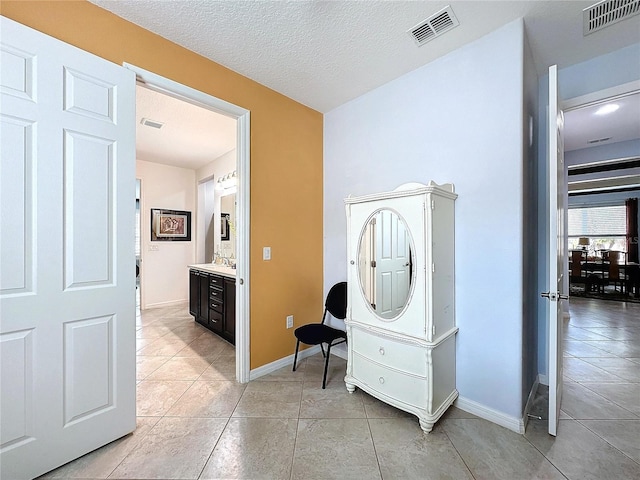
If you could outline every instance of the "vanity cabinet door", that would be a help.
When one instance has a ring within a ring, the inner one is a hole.
[[[224,278],[224,324],[223,337],[231,343],[235,345],[235,327],[236,323],[235,314],[236,306],[235,302],[236,290],[236,284],[235,279]]]
[[[189,313],[195,317],[199,316],[198,315],[199,307],[199,287],[200,273],[195,270],[190,270],[189,277]]]
[[[208,327],[209,325],[209,275],[203,272],[200,272],[199,293],[199,305],[198,314],[195,319],[200,323]]]

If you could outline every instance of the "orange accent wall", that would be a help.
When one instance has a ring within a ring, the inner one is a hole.
[[[199,55],[110,13],[88,2],[50,1],[1,1],[0,11],[2,15],[120,65],[126,62],[251,110],[251,315],[250,321],[251,369],[256,368],[293,353],[295,345],[293,331],[285,328],[287,315],[294,314],[296,326],[320,319],[323,306],[323,115]],[[272,260],[267,262],[262,260],[262,246],[272,247]],[[185,268],[185,283],[189,279]]]

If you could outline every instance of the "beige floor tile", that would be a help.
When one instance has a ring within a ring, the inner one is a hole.
[[[581,420],[580,423],[635,461],[640,463],[640,419],[638,420],[619,420],[615,421],[607,420]]]
[[[379,461],[382,477],[386,479],[408,479],[437,480],[446,478],[459,480],[474,479],[446,434],[440,426],[436,425],[430,434],[424,434],[417,421],[405,418],[395,419],[370,419],[369,423],[377,456]]]
[[[192,381],[150,381],[144,380],[137,384],[137,416],[162,416],[168,411],[192,384]]]
[[[570,356],[583,357],[611,357],[615,355],[599,348],[584,341],[570,340],[564,341],[564,352]]]
[[[209,332],[205,332],[176,353],[176,356],[216,357],[220,356],[231,351],[234,352],[234,347],[214,334]]]
[[[618,383],[623,381],[622,379],[586,361],[586,357],[584,360],[581,358],[573,357],[571,358],[566,358],[564,362],[564,375],[577,382],[605,382]]]
[[[349,393],[343,384],[339,388],[323,389],[315,382],[305,382],[303,387],[302,396],[302,400],[300,408],[300,418],[366,418],[362,395],[359,391],[353,393]]]
[[[637,416],[640,416],[640,384],[636,383],[607,384],[603,383],[582,383],[585,387],[615,404],[631,412]]]
[[[166,416],[189,417],[230,417],[237,405],[246,387],[246,384],[241,384],[231,381],[196,381],[191,386],[173,406],[167,413]]]
[[[440,423],[455,448],[459,453],[468,468],[476,479],[498,480],[535,479],[541,478],[550,479],[562,479],[566,478],[552,464],[521,435],[484,420],[464,419],[447,419]]]
[[[152,342],[137,351],[138,355],[153,356],[172,356],[181,350],[184,349],[187,344],[184,340],[177,338],[168,338],[166,336],[150,341]],[[147,339],[137,339],[141,342],[147,341]]]
[[[233,414],[233,417],[254,417],[277,418],[298,418],[302,391],[302,382],[250,382],[247,386]]]
[[[231,418],[200,477],[201,480],[212,479],[289,479],[293,456],[298,421],[294,419],[262,418]]]
[[[587,388],[581,384],[566,382],[564,384],[562,402],[562,410],[568,414],[571,418],[578,419],[633,419],[637,418],[634,414]]]
[[[148,375],[147,380],[196,380],[213,361],[212,357],[173,357],[157,369],[152,373]]]
[[[152,373],[169,360],[172,357],[166,356],[146,356],[138,355],[136,358],[136,380],[142,380]]]
[[[149,339],[156,339],[162,337],[171,331],[168,327],[160,326],[144,326],[137,329],[136,332],[136,338]]]
[[[203,381],[217,380],[234,381],[236,380],[236,369],[235,364],[222,363],[221,365],[217,360],[219,359],[214,359],[211,365],[206,368],[202,373],[198,379],[198,380]]]
[[[137,447],[133,449],[120,465],[116,469],[111,476],[115,478],[129,479],[133,478],[154,479],[196,479],[199,475],[227,423],[227,419],[209,418],[187,418],[165,417],[158,422]]]
[[[303,479],[308,480],[350,479],[357,480],[365,479],[370,480],[381,478],[380,472],[368,423],[366,419],[299,419],[291,480]]]
[[[572,420],[560,420],[557,438],[547,434],[547,426],[545,422],[532,422],[527,430],[526,438],[569,478],[583,480],[624,479],[640,478],[640,465],[629,458],[598,436],[576,421]]]
[[[152,428],[160,419],[160,417],[138,417],[136,430],[131,434],[108,444],[101,448],[85,455],[39,478],[46,479],[68,479],[91,478],[103,479],[107,478],[122,461],[130,451],[138,445]]]
[[[636,363],[624,358],[614,357],[616,358],[585,358],[584,361],[596,366],[622,379],[625,383],[629,382],[636,383],[640,383],[640,369]]]
[[[370,395],[363,391],[358,389],[356,392],[361,392],[363,399],[363,403],[367,419],[374,419],[403,418],[401,417],[409,418],[413,418],[417,424],[418,420],[417,417],[409,413],[387,404],[384,402]]]

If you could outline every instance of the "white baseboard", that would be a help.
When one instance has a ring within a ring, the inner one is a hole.
[[[453,404],[458,408],[479,417],[504,427],[517,433],[524,434],[524,424],[522,419],[510,416],[474,401],[463,397],[459,397]]]
[[[528,415],[535,399],[535,397],[539,384],[539,374],[535,380],[531,388],[523,413],[523,418],[522,420],[524,427],[525,432],[529,419]]]
[[[179,306],[188,305],[188,300],[182,299],[180,300],[176,300],[164,302],[160,302],[151,304],[146,304],[144,310],[159,308],[164,308],[174,306]]]
[[[251,381],[285,367],[293,367],[294,353],[288,356],[257,368],[250,371],[249,377],[249,381]],[[317,345],[298,352],[298,361],[320,352],[320,346]]]

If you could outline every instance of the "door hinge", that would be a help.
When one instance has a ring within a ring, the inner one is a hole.
[[[432,263],[432,272],[435,272],[435,263]]]
[[[434,323],[432,326],[432,335],[435,336],[436,334],[436,326]]]
[[[371,266],[372,268],[376,268],[377,264],[376,266],[376,261],[374,260],[371,261]]]
[[[431,209],[434,210],[435,208],[435,200],[432,199],[431,202]]]

